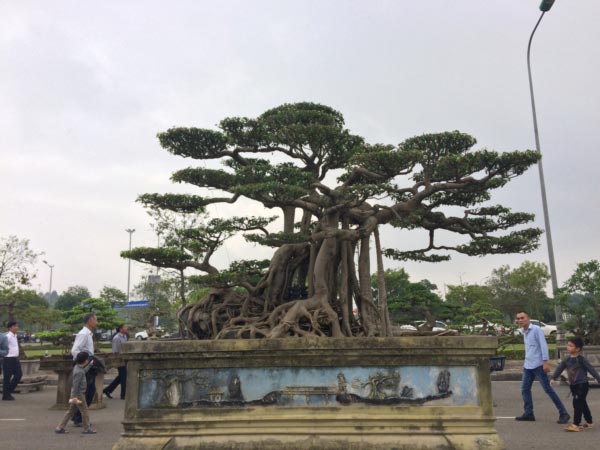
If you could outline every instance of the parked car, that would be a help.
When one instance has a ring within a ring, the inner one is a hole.
[[[557,333],[557,327],[554,325],[547,324],[543,322],[536,319],[531,319],[529,323],[539,326],[542,330],[545,336],[553,335]],[[514,332],[515,335],[521,334],[521,328],[517,328]]]
[[[144,340],[148,339],[149,336],[147,330],[143,330],[141,331],[136,333],[135,335],[135,339],[138,340]]]
[[[135,335],[135,339],[140,340],[144,340],[148,339],[150,335],[149,334],[147,330],[143,330],[141,331],[136,333]],[[157,336],[161,336],[164,334],[165,330],[160,326],[159,326],[155,328],[155,335]]]
[[[417,331],[419,326],[420,327],[427,321],[417,321],[412,325],[402,325],[399,327],[402,331],[403,330]],[[444,322],[440,321],[435,321],[435,325],[432,329],[433,332],[439,332],[447,330],[447,326]]]
[[[499,336],[505,333],[506,329],[504,325],[490,322],[488,323],[486,333],[489,335],[495,335]],[[483,324],[477,324],[471,327],[474,334],[482,333],[481,332],[484,328]]]
[[[448,328],[447,324],[441,321],[436,321],[434,326],[431,330],[435,332],[444,331]],[[415,322],[416,327],[421,327],[427,321],[419,321]]]
[[[179,331],[175,331],[171,333],[167,332],[161,336],[161,338],[166,339],[182,339],[182,336]],[[187,330],[184,330],[183,334],[183,338],[187,338],[188,335]]]
[[[113,336],[112,331],[102,330],[96,332],[96,337],[98,341],[111,341],[112,337]]]

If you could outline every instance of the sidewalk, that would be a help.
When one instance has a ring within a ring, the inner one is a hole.
[[[24,394],[15,394],[15,401],[0,401],[0,447],[4,450],[64,450],[70,448],[84,448],[88,450],[110,450],[119,437],[122,430],[122,422],[125,402],[118,399],[103,399],[107,407],[103,409],[90,411],[90,419],[99,434],[93,435],[81,435],[81,428],[77,428],[67,425],[68,434],[58,435],[52,432],[66,411],[53,411],[48,409],[55,403],[56,393],[56,386],[47,385],[41,391]]]

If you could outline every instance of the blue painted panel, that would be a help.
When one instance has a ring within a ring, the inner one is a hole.
[[[478,405],[476,367],[452,366],[404,366],[400,367],[316,367],[250,368],[175,369],[141,370],[140,375],[139,408],[170,408],[268,406],[300,407],[339,406],[357,403],[372,405],[421,405],[425,404],[446,405]]]

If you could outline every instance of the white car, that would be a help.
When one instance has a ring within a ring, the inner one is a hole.
[[[533,324],[539,326],[542,330],[545,336],[547,336],[558,333],[557,332],[557,327],[554,325],[550,325],[545,323],[538,320],[531,319],[531,324]]]
[[[505,326],[501,324],[493,323],[489,322],[487,326],[487,333],[491,335],[495,335],[499,336],[503,334],[506,330]],[[477,324],[469,328],[476,334],[480,333],[483,329],[483,324]]]
[[[135,339],[138,340],[144,340],[148,339],[149,336],[147,331],[145,330],[138,332],[135,335]]]
[[[399,327],[402,331],[403,330],[417,331],[418,327],[420,327],[426,322],[424,321],[418,321],[413,325],[402,325]],[[447,330],[447,326],[444,322],[438,321],[436,321],[434,326],[432,330],[434,332],[439,332]]]

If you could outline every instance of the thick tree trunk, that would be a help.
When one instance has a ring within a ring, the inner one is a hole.
[[[370,251],[369,238],[368,236],[361,239],[360,246],[358,269],[358,275],[359,287],[361,298],[361,318],[363,323],[363,327],[367,336],[374,336],[380,334],[379,319],[379,314],[373,302],[370,281]]]
[[[295,215],[295,208],[293,207],[285,207],[283,208],[282,208],[284,220],[284,224],[283,231],[286,233],[293,233],[294,231]]]
[[[342,329],[346,336],[352,336],[351,326],[352,300],[349,280],[348,259],[348,255],[350,248],[350,242],[342,241],[341,244],[339,287],[339,299],[342,315]],[[343,228],[345,229],[349,229],[348,221],[344,219]]]
[[[184,307],[187,305],[185,293],[185,279],[184,270],[180,270],[180,286],[179,284],[181,303],[182,301],[182,307]]]
[[[381,318],[382,328],[382,334],[385,336],[392,336],[391,325],[387,301],[387,291],[385,281],[385,276],[382,253],[378,229],[378,227],[374,229],[374,234],[376,249],[377,271],[379,310]]]

